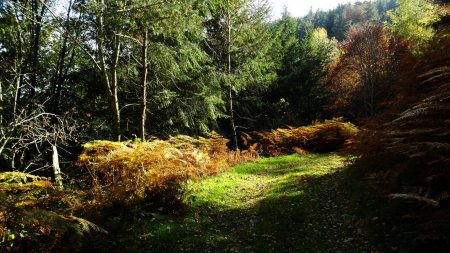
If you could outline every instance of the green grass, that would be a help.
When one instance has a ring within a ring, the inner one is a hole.
[[[118,234],[114,250],[124,249],[128,252],[306,252],[328,251],[337,245],[334,240],[345,241],[348,233],[340,227],[334,228],[333,221],[328,221],[328,212],[340,219],[341,203],[331,205],[330,210],[321,202],[331,202],[327,198],[339,202],[345,202],[335,196],[334,178],[342,171],[346,158],[335,154],[313,154],[305,156],[293,155],[261,159],[255,162],[235,166],[230,172],[190,184],[186,198],[191,207],[187,216],[178,220],[156,214],[144,215],[125,227],[121,227],[122,232]],[[341,239],[334,239],[335,233]]]
[[[194,186],[194,192],[190,197],[195,199],[192,202],[193,207],[205,205],[212,205],[224,210],[247,208],[259,201],[266,199],[275,199],[288,196],[297,196],[301,194],[301,189],[287,191],[284,188],[296,182],[301,176],[318,177],[330,172],[342,166],[343,158],[337,155],[331,155],[313,154],[308,156],[303,156],[293,155],[262,159],[255,162],[236,166],[232,171],[217,177],[207,179],[200,182]]]

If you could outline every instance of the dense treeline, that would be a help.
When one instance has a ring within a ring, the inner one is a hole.
[[[377,1],[371,1],[357,2],[353,4],[348,3],[339,5],[337,8],[329,11],[323,11],[319,10],[314,13],[312,9],[306,16],[302,17],[299,21],[304,27],[309,26],[326,28],[330,36],[335,38],[340,41],[344,40],[350,27],[358,24],[362,24],[368,22],[378,24],[386,22],[390,20],[388,13],[390,11],[397,7],[397,0],[379,0]],[[304,34],[304,29],[300,30],[300,34]]]
[[[4,133],[1,144],[2,167],[14,169],[34,168],[45,163],[48,147],[52,145],[69,145],[76,139],[132,139],[138,137],[143,141],[150,136],[166,137],[178,134],[200,135],[213,129],[232,140],[230,146],[236,148],[240,141],[239,132],[274,128],[284,124],[297,125],[309,124],[315,120],[331,118],[338,108],[353,120],[376,113],[380,104],[388,97],[385,92],[390,74],[385,71],[394,72],[402,49],[413,39],[432,38],[426,33],[412,35],[411,30],[434,22],[433,13],[424,13],[425,19],[410,27],[401,20],[407,11],[397,13],[388,11],[396,6],[396,2],[384,0],[342,5],[329,12],[317,11],[297,20],[285,12],[280,20],[269,21],[269,5],[263,1],[236,0],[222,1],[182,0],[168,4],[150,0],[142,1],[83,1],[53,2],[35,0],[31,1],[5,1],[1,6],[1,73],[2,129]],[[377,64],[365,70],[353,70],[346,62],[354,62],[357,57],[365,57]],[[370,75],[359,86],[367,90],[355,91],[350,79]],[[391,30],[380,23],[387,20],[395,21]],[[368,108],[357,111],[348,108],[357,108],[370,100]],[[431,5],[423,10],[434,12]],[[393,35],[392,30],[403,36]],[[358,102],[352,96],[364,100]],[[36,130],[35,125],[44,126]]]
[[[3,133],[1,148],[3,168],[24,169],[37,163],[26,157],[42,151],[51,144],[70,143],[74,138],[95,139],[129,139],[136,135],[143,140],[149,135],[164,136],[180,133],[196,135],[213,130],[219,130],[217,119],[224,119],[230,122],[222,126],[228,135],[237,138],[233,112],[234,96],[251,86],[261,90],[274,80],[274,59],[268,52],[272,45],[266,4],[247,1],[174,1],[169,4],[158,1],[68,1],[64,6],[61,2],[37,1],[6,1],[1,4],[1,50],[2,120],[1,125]],[[42,125],[42,121],[50,123],[41,129],[34,129],[34,125]],[[35,130],[32,137],[24,134],[28,128]]]

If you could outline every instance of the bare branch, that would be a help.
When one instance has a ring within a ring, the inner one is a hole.
[[[101,70],[100,66],[95,59],[95,57],[79,42],[77,38],[73,37],[64,26],[58,18],[57,16],[43,0],[39,0],[49,11],[51,14],[59,24],[61,29],[63,29],[67,34],[69,38],[79,46],[82,51],[86,53],[91,59],[95,65],[98,70]]]
[[[140,46],[143,46],[143,43],[139,41],[139,40],[133,37],[126,35],[118,33],[116,33],[113,35],[123,37],[131,40],[135,42]]]

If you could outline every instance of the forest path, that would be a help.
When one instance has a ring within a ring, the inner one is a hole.
[[[130,227],[133,228],[120,237],[121,245],[126,245],[127,252],[369,252],[373,250],[362,230],[358,228],[358,220],[354,214],[355,205],[350,200],[349,193],[345,188],[344,164],[347,158],[333,153],[327,154],[312,154],[305,156],[293,155],[261,159],[254,162],[236,166],[229,172],[216,177],[209,178],[190,185],[187,196],[192,206],[187,217],[180,221],[172,220],[164,216],[154,215],[152,219],[141,219]]]

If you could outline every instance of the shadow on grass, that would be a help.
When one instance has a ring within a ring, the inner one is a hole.
[[[129,224],[120,223],[114,228],[115,232],[114,241],[108,242],[110,246],[103,252],[292,252],[345,252],[360,252],[355,248],[352,228],[344,225],[345,221],[343,196],[337,196],[339,189],[338,181],[342,178],[343,169],[339,169],[343,160],[335,155],[330,163],[330,155],[321,155],[315,154],[308,157],[292,157],[264,159],[248,165],[240,165],[235,168],[234,173],[240,174],[264,176],[276,182],[269,184],[262,197],[241,208],[219,205],[213,201],[202,200],[201,205],[193,208],[188,216],[182,220],[173,220],[163,217],[142,217]],[[307,173],[310,169],[318,169],[320,173],[315,172]]]

